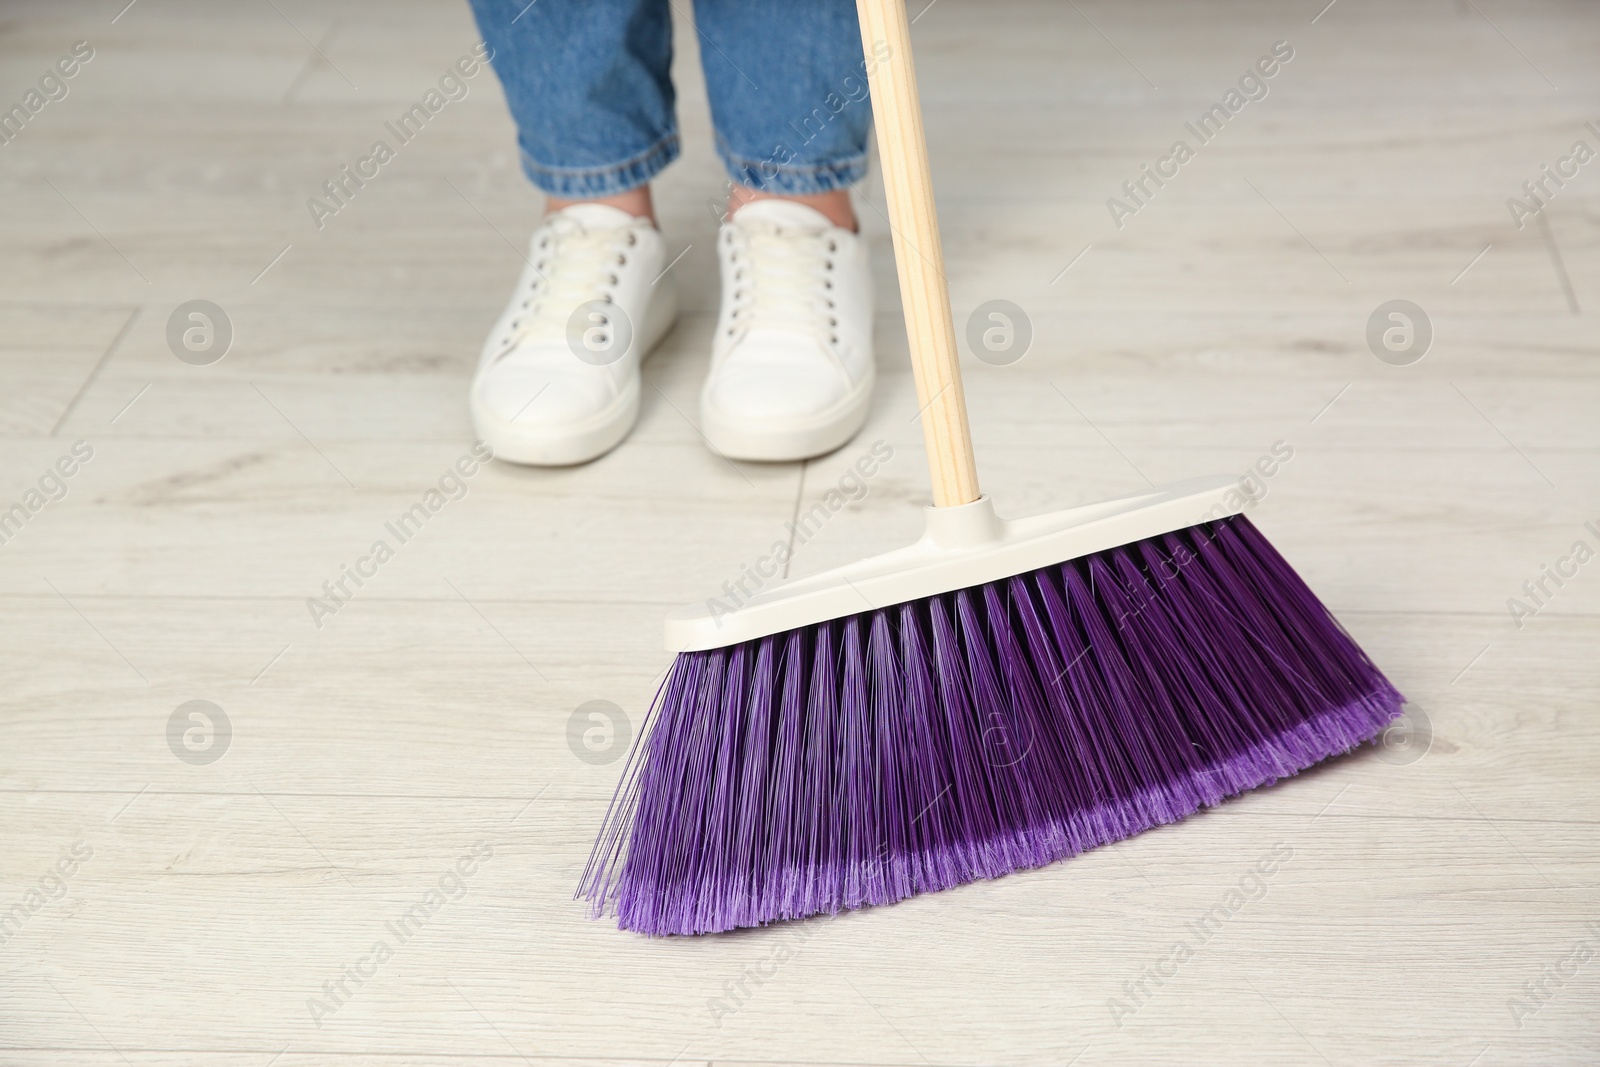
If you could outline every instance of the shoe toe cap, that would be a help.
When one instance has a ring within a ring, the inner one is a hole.
[[[606,382],[591,374],[577,373],[554,373],[547,369],[501,365],[484,375],[477,388],[478,400],[483,411],[501,422],[532,426],[537,425],[556,426],[577,423],[594,417],[605,410],[614,399],[613,391]]]
[[[703,402],[724,418],[753,423],[805,419],[830,411],[848,396],[851,388],[841,372],[815,352],[790,351],[791,346],[777,346],[765,345],[758,358],[743,357],[741,353],[732,353],[726,364],[715,373],[706,388]]]

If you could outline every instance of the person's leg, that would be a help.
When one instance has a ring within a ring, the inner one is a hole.
[[[796,198],[829,216],[834,225],[854,229],[845,189],[865,175],[867,137],[871,122],[867,82],[854,0],[696,0],[695,11],[701,34],[701,56],[716,133],[716,149],[735,185],[729,205],[736,208],[763,195]]]
[[[866,242],[859,234],[847,189],[865,174],[867,135],[871,120],[866,73],[853,0],[695,0],[701,54],[720,156],[730,176],[729,209],[718,240],[723,282],[722,308],[712,350],[712,368],[701,397],[701,431],[716,449],[738,459],[793,460],[826,453],[850,440],[867,418],[873,384],[872,299]]]
[[[548,195],[546,199],[546,214],[554,214],[579,203],[595,203],[613,207],[630,215],[655,221],[654,208],[650,185],[646,184],[614,195],[595,197],[568,198]]]
[[[471,0],[516,124],[522,165],[530,180],[547,195],[545,218],[533,235],[522,277],[484,346],[469,398],[475,429],[501,459],[548,466],[583,462],[601,455],[624,439],[638,416],[641,359],[671,326],[677,308],[673,280],[663,276],[665,245],[654,224],[648,181],[678,155],[678,144],[669,71],[672,43],[668,0]]]
[[[669,70],[673,52],[668,0],[538,0],[470,0],[515,123],[522,163],[529,180],[549,196],[568,201],[607,199],[641,187],[679,155],[679,142]]]
[[[822,193],[810,194],[776,192],[752,188],[732,181],[728,197],[727,216],[732,217],[748,204],[765,199],[788,199],[804,205],[820,213],[835,226],[857,232],[859,227],[848,190],[840,189]]]

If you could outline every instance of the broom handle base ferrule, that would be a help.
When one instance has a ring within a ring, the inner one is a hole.
[[[1005,524],[995,512],[992,498],[981,495],[977,500],[964,504],[952,506],[936,506],[925,509],[925,538],[942,549],[965,549],[981,547],[1001,540],[1005,533]]]
[[[904,0],[858,0],[858,9],[893,244],[935,504],[939,508],[960,507],[981,499],[959,365],[959,353],[945,274]]]

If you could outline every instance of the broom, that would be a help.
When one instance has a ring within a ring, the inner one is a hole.
[[[1045,864],[1177,819],[1224,798],[1280,779],[1371,739],[1398,715],[1404,700],[1250,521],[1227,503],[1231,479],[1205,479],[1025,520],[1002,521],[977,484],[902,0],[857,0],[866,54],[881,57],[869,81],[935,503],[916,544],[856,564],[764,589],[732,613],[691,605],[667,617],[667,649],[678,653],[630,759],[579,887],[597,915],[614,906],[621,927],[655,935],[708,933],[878,904]]]

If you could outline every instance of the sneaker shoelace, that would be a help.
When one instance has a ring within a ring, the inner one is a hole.
[[[767,223],[734,224],[723,230],[732,247],[730,255],[732,298],[728,335],[733,338],[754,329],[767,328],[796,331],[812,336],[830,353],[838,341],[834,281],[834,256],[838,250],[837,239],[824,232],[789,231]]]
[[[634,228],[588,229],[574,220],[558,216],[545,223],[533,246],[535,276],[517,314],[508,325],[509,331],[497,360],[531,343],[554,340],[565,344],[569,319],[578,307],[595,299],[614,305],[620,270],[627,264],[631,248],[639,242]],[[607,321],[598,324],[608,328]]]

